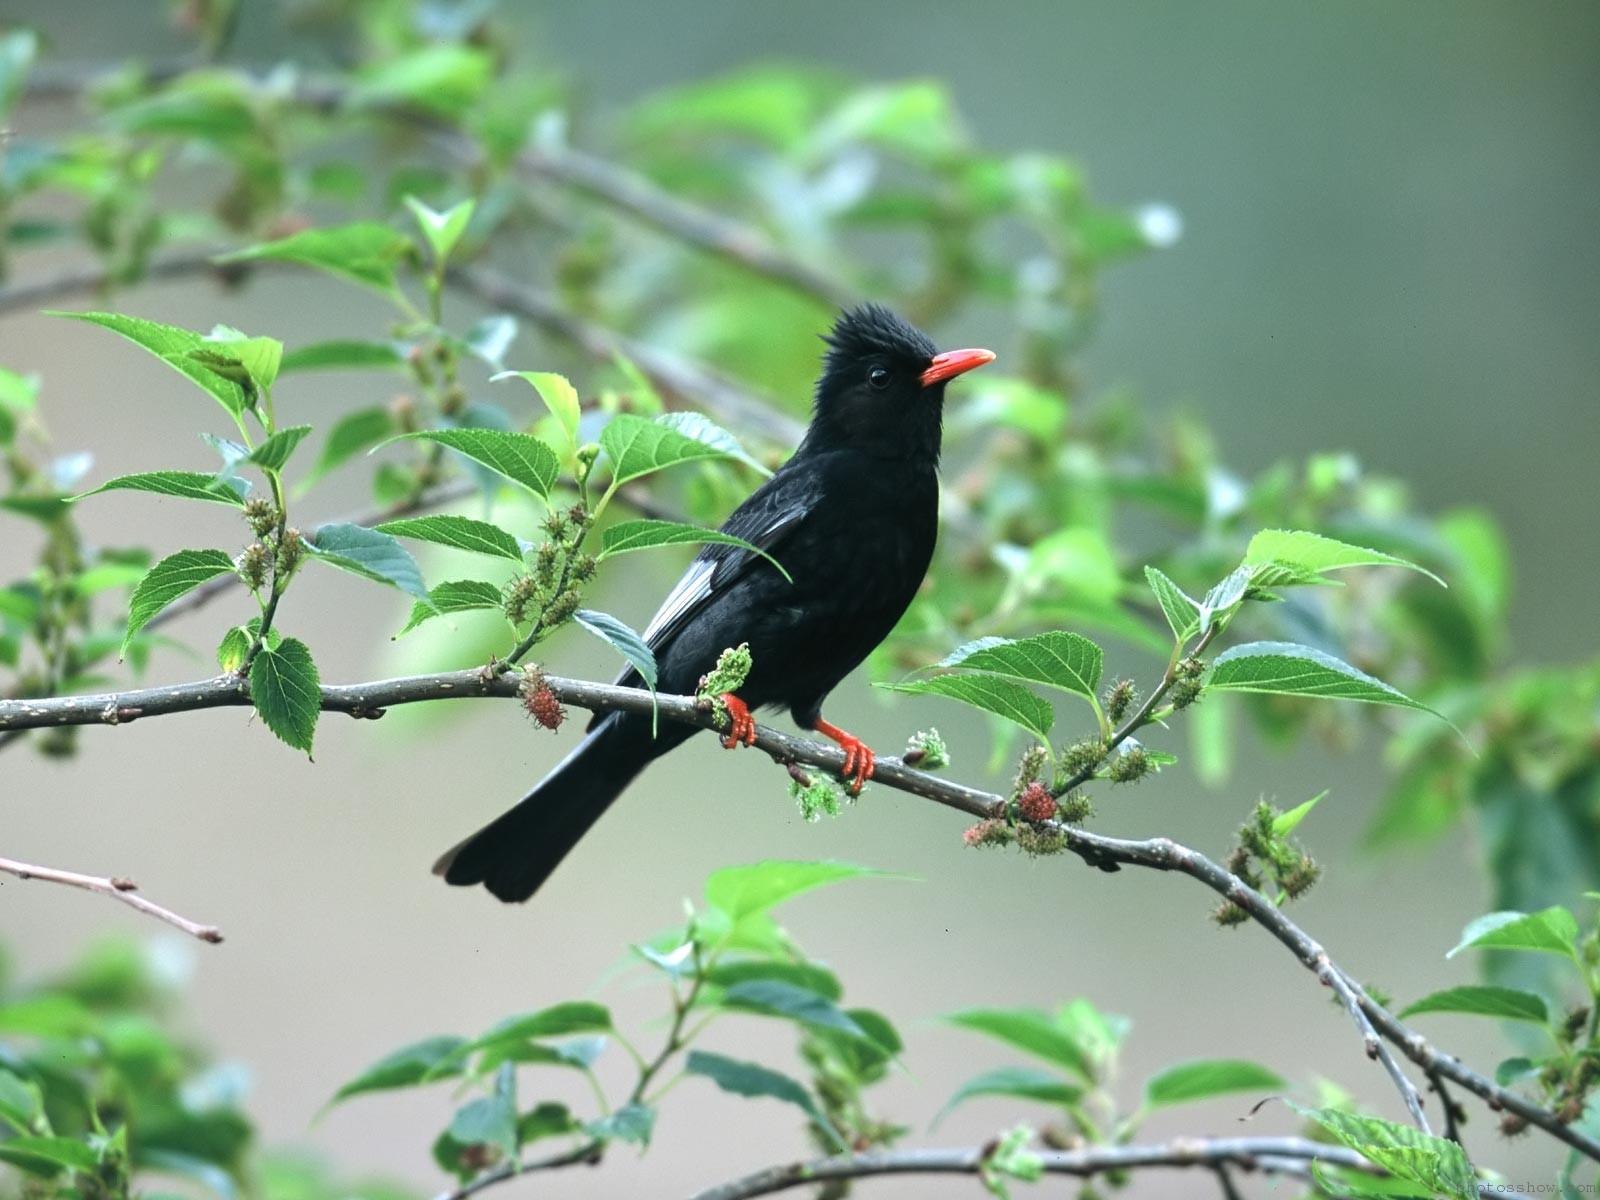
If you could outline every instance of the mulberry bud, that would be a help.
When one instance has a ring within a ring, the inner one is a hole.
[[[824,816],[835,817],[841,812],[840,790],[829,780],[817,776],[808,784],[803,784],[797,779],[791,780],[789,788],[791,798],[796,800],[803,819],[809,823],[814,823]]]
[[[949,766],[950,760],[947,746],[937,729],[931,727],[927,730],[920,730],[912,735],[902,759],[905,764],[930,771],[939,770]]]
[[[1525,1134],[1530,1126],[1527,1119],[1519,1114],[1507,1112],[1501,1118],[1499,1124],[1499,1130],[1502,1136],[1509,1139],[1519,1137]]]
[[[299,531],[293,527],[284,530],[278,542],[276,561],[276,573],[279,580],[285,579],[295,571],[302,561],[305,551],[305,544]]]
[[[540,545],[536,553],[535,562],[535,573],[540,588],[549,588],[554,584],[561,554],[560,548],[553,543],[547,542]]]
[[[1131,679],[1121,679],[1106,690],[1103,696],[1103,702],[1107,718],[1113,722],[1120,722],[1134,703],[1139,698],[1137,689]]]
[[[585,583],[592,579],[595,573],[597,565],[596,560],[592,555],[584,554],[579,554],[571,561],[570,570],[572,579],[578,583]]]
[[[277,520],[277,513],[272,503],[264,497],[253,497],[245,503],[243,511],[244,519],[257,537],[263,537],[274,528]]]
[[[1321,868],[1310,856],[1302,856],[1294,868],[1282,878],[1281,885],[1289,898],[1297,899],[1312,887],[1320,877]]]
[[[1058,807],[1055,799],[1044,785],[1036,781],[1029,785],[1017,799],[1018,812],[1025,821],[1036,823],[1051,820],[1057,815]]]
[[[553,598],[545,608],[543,616],[545,624],[552,627],[560,625],[570,619],[579,607],[580,601],[579,593],[569,588]]]
[[[1212,912],[1212,918],[1215,923],[1224,928],[1236,927],[1249,921],[1249,915],[1244,909],[1230,901],[1224,901]]]
[[[1171,687],[1168,693],[1168,699],[1175,710],[1182,710],[1193,704],[1201,695],[1204,689],[1200,678],[1180,677]]]
[[[1105,759],[1108,752],[1103,741],[1090,739],[1078,742],[1063,748],[1061,761],[1064,768],[1073,775],[1084,774],[1094,771]]]
[[[1204,661],[1196,656],[1191,655],[1180,661],[1175,673],[1175,678],[1194,679],[1198,678],[1204,673],[1205,667]]]
[[[515,625],[521,625],[532,619],[537,606],[538,587],[533,578],[525,574],[514,578],[507,583],[503,592],[502,609],[509,620]]]
[[[270,551],[262,542],[255,542],[246,548],[236,559],[236,569],[242,581],[253,591],[259,591],[265,582],[267,567],[270,561]]]
[[[567,518],[576,529],[583,529],[588,524],[589,514],[582,504],[575,504],[567,510]]]
[[[456,416],[460,414],[466,405],[467,396],[464,388],[459,384],[451,384],[445,391],[440,401],[440,412],[447,416]]]
[[[1009,844],[1014,838],[1014,831],[1006,822],[996,819],[989,819],[979,822],[965,831],[962,838],[968,847],[993,846],[1003,846]]]
[[[551,537],[559,540],[565,538],[569,530],[568,518],[566,513],[552,509],[547,515],[544,522],[544,527]]]
[[[418,428],[417,417],[417,403],[411,395],[402,393],[394,396],[388,404],[388,413],[397,426],[404,432],[413,432]]]
[[[1047,762],[1048,753],[1045,747],[1036,743],[1026,750],[1021,757],[1013,786],[1013,792],[1020,794],[1031,783],[1037,780],[1043,771]]]
[[[1154,768],[1146,752],[1142,747],[1135,747],[1125,751],[1112,761],[1109,767],[1108,774],[1112,782],[1121,784],[1137,782]]]
[[[1058,801],[1059,820],[1072,825],[1080,825],[1094,815],[1093,805],[1089,797],[1075,790]]]
[[[526,674],[521,691],[522,703],[525,710],[541,727],[552,731],[557,730],[566,718],[566,711],[544,678],[543,674],[535,668]]]
[[[1014,834],[1018,847],[1031,856],[1047,856],[1061,853],[1066,847],[1066,837],[1060,830],[1024,825],[1015,829]]]

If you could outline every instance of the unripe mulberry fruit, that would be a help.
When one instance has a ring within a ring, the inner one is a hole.
[[[1044,785],[1035,781],[1027,786],[1018,799],[1018,811],[1024,820],[1035,823],[1051,820],[1056,816],[1058,809],[1057,802]]]

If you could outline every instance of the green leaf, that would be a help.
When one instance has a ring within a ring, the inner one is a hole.
[[[309,370],[354,369],[405,370],[406,358],[393,343],[352,340],[330,340],[311,344],[285,351],[280,366],[280,374]]]
[[[75,502],[87,497],[114,490],[134,490],[172,497],[193,499],[242,507],[249,486],[245,481],[236,479],[218,479],[215,475],[201,472],[173,471],[155,471],[118,476],[92,490],[73,497]]]
[[[490,429],[462,428],[419,431],[390,440],[423,439],[449,447],[506,479],[525,488],[542,499],[547,498],[560,473],[560,462],[554,451],[539,439],[527,434]]]
[[[835,1029],[859,1038],[866,1038],[867,1034],[827,996],[791,982],[775,979],[751,979],[733,985],[726,989],[721,1003],[727,1008],[785,1018],[802,1024]]]
[[[98,1156],[87,1144],[71,1138],[52,1136],[19,1136],[0,1142],[0,1160],[36,1175],[50,1177],[64,1170],[93,1172],[98,1164]]]
[[[158,613],[174,601],[213,578],[234,571],[234,561],[223,550],[182,550],[163,559],[149,570],[135,588],[129,602],[129,616],[127,630],[119,653],[125,655],[132,637]]]
[[[1249,1060],[1212,1059],[1187,1062],[1168,1067],[1151,1077],[1145,1085],[1146,1103],[1153,1108],[1204,1099],[1212,1096],[1242,1091],[1257,1092],[1275,1092],[1288,1086],[1275,1072]]]
[[[1185,642],[1200,631],[1200,606],[1177,586],[1170,578],[1153,566],[1145,566],[1145,577],[1177,641]]]
[[[575,449],[577,445],[577,433],[581,412],[581,404],[577,391],[566,377],[556,373],[524,371],[502,371],[490,377],[493,383],[509,378],[521,378],[533,387],[566,434],[570,444]]]
[[[253,246],[221,256],[216,260],[223,263],[267,260],[288,262],[313,267],[373,288],[387,295],[396,289],[395,268],[397,263],[411,248],[411,240],[387,226],[367,221],[340,226],[305,230],[285,238]]]
[[[1417,1183],[1460,1200],[1478,1200],[1478,1177],[1459,1144],[1426,1134],[1414,1128],[1336,1108],[1307,1108],[1288,1100],[1291,1108],[1302,1116],[1316,1122],[1339,1142],[1400,1179]]]
[[[1056,1065],[1068,1069],[1086,1082],[1094,1080],[1094,1064],[1081,1044],[1046,1013],[1030,1009],[973,1008],[957,1012],[946,1017],[950,1023],[995,1039]]]
[[[655,519],[637,519],[617,523],[602,531],[600,559],[634,551],[664,546],[686,544],[722,544],[738,546],[765,558],[789,583],[794,581],[782,565],[764,551],[741,538],[691,524]]]
[[[1430,571],[1412,562],[1374,550],[1349,544],[1307,531],[1263,530],[1252,537],[1242,561],[1247,565],[1281,563],[1320,573],[1352,566],[1383,565],[1403,567],[1423,574],[1445,587],[1444,581]]]
[[[1246,598],[1250,587],[1252,572],[1250,568],[1239,567],[1208,591],[1199,606],[1200,630],[1207,631],[1220,621],[1225,622]]]
[[[809,1117],[816,1127],[828,1136],[837,1150],[843,1150],[846,1144],[839,1132],[804,1086],[789,1076],[758,1064],[733,1059],[699,1050],[690,1050],[685,1069],[688,1074],[708,1078],[727,1093],[753,1098],[774,1098],[798,1107]]]
[[[414,1086],[434,1077],[435,1068],[444,1060],[457,1057],[467,1039],[455,1036],[443,1035],[429,1038],[396,1050],[338,1089],[331,1104],[359,1094]]]
[[[650,691],[654,692],[657,682],[657,665],[653,651],[636,632],[616,618],[605,613],[587,609],[577,609],[572,618],[584,628],[616,649],[636,669]]]
[[[330,431],[317,462],[300,487],[302,491],[358,453],[390,436],[395,428],[394,418],[387,409],[375,407],[355,411],[340,419]]]
[[[1380,1176],[1327,1163],[1320,1159],[1312,1159],[1311,1164],[1311,1176],[1320,1189],[1318,1195],[1324,1194],[1337,1200],[1435,1200],[1437,1193],[1431,1188],[1392,1176]]]
[[[1491,913],[1476,919],[1465,928],[1460,941],[1445,957],[1452,957],[1466,948],[1516,949],[1556,953],[1582,963],[1577,947],[1578,926],[1570,911],[1560,906],[1553,906],[1536,913],[1528,914],[1507,911]]]
[[[644,1104],[630,1103],[599,1120],[587,1123],[584,1128],[593,1137],[606,1141],[619,1140],[642,1146],[648,1145],[653,1129],[656,1114],[653,1107]]]
[[[34,1129],[36,1123],[43,1114],[43,1099],[38,1085],[30,1080],[26,1080],[6,1069],[0,1067],[0,1120],[9,1123],[17,1132],[26,1133]]]
[[[810,962],[793,962],[778,960],[742,959],[718,962],[703,970],[702,977],[706,983],[723,988],[730,988],[738,984],[756,980],[779,980],[821,995],[836,1003],[842,997],[842,987],[836,976],[824,966]],[[657,964],[668,970],[667,964]]]
[[[496,1147],[506,1158],[514,1158],[519,1148],[515,1079],[515,1067],[507,1062],[500,1067],[493,1094],[473,1100],[462,1106],[454,1115],[447,1131],[447,1136],[463,1146],[486,1145]]]
[[[1542,997],[1529,992],[1497,986],[1474,985],[1450,988],[1435,992],[1411,1004],[1398,1014],[1403,1019],[1417,1014],[1436,1013],[1455,1013],[1484,1016],[1544,1024],[1548,1022],[1548,1009]]]
[[[706,882],[706,899],[709,906],[725,914],[735,923],[754,914],[767,912],[780,903],[818,887],[846,880],[871,877],[888,878],[903,878],[870,868],[842,862],[769,860],[753,864],[723,868],[713,873]]]
[[[218,325],[204,339],[201,347],[189,353],[205,362],[207,355],[219,355],[244,371],[246,379],[257,391],[264,392],[272,387],[280,371],[284,349],[282,341],[262,336],[252,337],[228,326]]]
[[[1083,1094],[1083,1089],[1056,1074],[1028,1066],[1013,1066],[994,1069],[974,1077],[960,1086],[934,1119],[935,1125],[960,1104],[977,1097],[996,1096],[1040,1102],[1060,1106],[1077,1104]]]
[[[253,705],[269,729],[287,744],[310,754],[313,737],[320,711],[320,684],[318,673],[308,648],[296,638],[285,638],[277,648],[262,647],[251,666],[249,675]]]
[[[459,116],[483,95],[491,80],[493,63],[485,52],[450,42],[437,42],[390,60],[363,68],[349,93],[347,102],[354,107],[401,106],[447,116]]]
[[[1056,631],[1016,640],[994,637],[981,638],[961,646],[936,665],[942,667],[957,667],[1039,684],[1094,699],[1100,682],[1103,657],[1101,648],[1089,639],[1071,632]]]
[[[253,450],[244,461],[258,466],[265,470],[281,471],[300,442],[313,428],[309,425],[300,425],[277,431]]]
[[[601,1004],[585,1001],[574,1001],[560,1003],[543,1009],[502,1020],[480,1037],[462,1047],[458,1053],[465,1055],[504,1044],[584,1033],[607,1032],[614,1028],[609,1010]]]
[[[519,1118],[517,1128],[518,1142],[524,1146],[539,1140],[572,1132],[580,1126],[566,1105],[553,1102],[543,1102]]]
[[[1283,838],[1291,834],[1317,804],[1329,793],[1329,789],[1325,789],[1317,795],[1293,809],[1276,816],[1272,824],[1272,830],[1275,837]]]
[[[502,592],[497,585],[477,580],[460,580],[441,583],[429,591],[430,604],[416,603],[405,626],[400,632],[402,636],[434,617],[449,613],[473,610],[500,609],[502,605]]]
[[[230,415],[236,418],[249,405],[251,397],[239,383],[215,372],[191,357],[191,352],[205,347],[204,338],[194,332],[116,313],[51,311],[46,314],[90,322],[110,330],[146,350],[195,383],[220,403]]]
[[[729,458],[739,461],[765,477],[771,477],[772,471],[749,454],[735,436],[702,413],[693,411],[676,411],[661,414],[655,418],[655,423],[701,443]]]
[[[930,694],[948,697],[1000,716],[1021,726],[1047,744],[1054,714],[1049,704],[1026,688],[1003,679],[981,675],[946,674],[920,680],[874,684],[882,689],[911,694]]]
[[[733,457],[726,449],[709,445],[663,424],[632,414],[618,414],[601,431],[599,440],[612,466],[613,487],[683,462]]]
[[[1298,644],[1278,642],[1256,642],[1233,647],[1218,655],[1204,680],[1207,688],[1352,700],[1414,709],[1439,716],[1435,710],[1409,698],[1393,687],[1324,652]]]
[[[72,996],[57,993],[42,995],[0,1006],[0,1033],[52,1039],[68,1039],[95,1035],[99,1029],[99,1020],[84,1004]]]
[[[436,266],[442,270],[471,219],[476,202],[469,198],[442,212],[436,211],[414,196],[406,195],[403,201],[413,214],[422,233],[433,253]]]
[[[414,558],[393,536],[375,530],[348,523],[330,523],[320,527],[305,543],[315,559],[363,577],[394,586],[425,603],[432,603]]]
[[[398,519],[375,526],[378,531],[399,537],[407,537],[469,552],[507,559],[518,563],[522,561],[523,549],[517,538],[499,527],[490,523],[456,515],[433,515],[421,517]]]

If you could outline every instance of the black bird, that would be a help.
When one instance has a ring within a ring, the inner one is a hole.
[[[828,693],[889,634],[921,584],[935,547],[943,399],[947,381],[995,358],[987,349],[939,352],[925,335],[886,309],[871,303],[841,314],[829,335],[809,428],[796,453],[731,515],[721,529],[759,547],[783,565],[792,583],[763,558],[737,546],[709,545],[697,556],[643,633],[657,658],[659,691],[691,695],[725,648],[748,642],[755,665],[738,695],[724,695],[731,720],[728,748],[754,742],[753,708],[787,706],[797,724],[836,741],[847,753],[843,774],[855,791],[873,774],[874,754],[863,742],[822,719],[821,706]],[[453,885],[483,885],[505,902],[527,901],[642,768],[698,731],[691,726],[662,722],[653,735],[650,716],[614,712],[593,718],[584,741],[517,805],[442,856],[433,869]],[[631,668],[617,680],[624,686],[642,685]]]

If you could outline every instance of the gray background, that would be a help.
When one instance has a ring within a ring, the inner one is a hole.
[[[575,79],[601,112],[651,90],[778,54],[884,78],[943,77],[984,144],[1074,153],[1103,201],[1173,203],[1186,220],[1181,244],[1111,275],[1089,374],[1095,387],[1130,386],[1155,413],[1185,407],[1212,424],[1241,472],[1320,449],[1350,449],[1371,469],[1404,474],[1425,508],[1483,503],[1506,522],[1518,565],[1514,644],[1524,658],[1554,662],[1593,653],[1593,489],[1600,318],[1600,10],[1588,3],[1104,3],[755,5],[689,2],[520,5],[517,39]],[[226,928],[228,945],[197,950],[190,1013],[218,1054],[251,1064],[255,1108],[269,1140],[319,1145],[343,1165],[438,1184],[425,1148],[449,1111],[445,1092],[364,1100],[308,1123],[338,1083],[395,1045],[587,992],[640,936],[670,923],[711,867],[767,857],[842,857],[920,876],[922,883],[866,882],[795,902],[785,917],[796,938],[839,968],[852,1002],[881,1007],[902,1021],[909,1069],[882,1090],[882,1108],[922,1129],[960,1078],[1014,1058],[930,1019],[966,1004],[1059,1003],[1082,994],[1135,1020],[1120,1093],[1131,1106],[1143,1076],[1174,1058],[1233,1055],[1261,1058],[1302,1082],[1322,1074],[1399,1117],[1393,1094],[1325,993],[1261,932],[1212,930],[1208,895],[1187,881],[962,851],[956,816],[880,789],[837,822],[802,824],[770,763],[697,742],[654,770],[580,848],[534,906],[510,909],[438,886],[425,869],[435,853],[518,794],[576,740],[531,732],[511,706],[484,704],[428,719],[324,723],[314,765],[283,749],[239,712],[215,712],[85,734],[81,759],[67,767],[13,751],[0,760],[0,849],[21,859],[136,876],[154,897]],[[1253,754],[1226,789],[1208,794],[1178,771],[1104,806],[1098,829],[1131,836],[1165,833],[1215,852],[1259,795],[1289,803],[1334,787],[1304,834],[1333,871],[1297,914],[1359,976],[1406,998],[1470,978],[1471,964],[1441,957],[1483,902],[1465,834],[1422,854],[1363,861],[1351,848],[1379,785],[1372,754]],[[0,324],[0,358],[44,375],[46,412],[61,450],[94,449],[97,475],[201,462],[191,434],[207,403],[158,363],[82,326],[16,316]],[[725,1098],[697,1080],[673,1092],[651,1152],[516,1190],[572,1196],[674,1195],[802,1150],[785,1110]],[[295,342],[373,329],[383,314],[335,283],[278,277],[227,300],[194,286],[151,288],[121,301],[139,315],[202,327],[219,320]],[[307,576],[285,615],[332,679],[367,678],[408,664],[387,642],[397,616],[358,581]],[[152,930],[96,897],[0,882],[0,933],[36,971],[59,965],[86,937]],[[151,6],[13,0],[9,11],[44,28],[62,58],[171,53]],[[232,544],[230,518],[140,497],[86,508],[85,523],[106,541],[168,539],[182,520],[186,544]],[[916,725],[960,719],[938,700],[881,703],[852,678],[829,715],[891,749]],[[1242,1101],[1164,1113],[1147,1134],[1289,1132],[1281,1107],[1241,1127]],[[1541,1139],[1504,1144],[1479,1108],[1468,1141],[1517,1180],[1549,1180],[1559,1156]],[[173,628],[200,656],[158,655],[153,679],[199,676],[223,623],[246,614],[237,599]],[[278,401],[314,421],[386,395],[375,384],[323,376]],[[789,1032],[751,1020],[713,1032],[710,1048],[788,1064]],[[1033,1113],[985,1100],[947,1120],[929,1144],[970,1143]],[[642,622],[671,568],[621,570],[598,602]],[[1483,1070],[1504,1047],[1486,1027],[1439,1017],[1427,1028]],[[653,987],[626,976],[595,990],[632,1029],[660,1009]],[[292,51],[271,4],[250,4],[241,43],[262,59]],[[612,664],[572,635],[550,651],[557,670],[606,676]],[[0,526],[0,577],[32,558],[31,528]],[[874,1184],[873,1195],[973,1195],[964,1182]],[[978,782],[985,751],[977,731],[955,737],[959,774]],[[1150,1177],[1138,1195],[1189,1194],[1202,1180]],[[329,513],[361,502],[354,478],[326,498]],[[525,337],[512,359],[537,368],[539,345]],[[581,1103],[576,1081],[554,1079],[551,1093]],[[15,117],[60,126],[60,110]],[[968,344],[985,330],[937,331]],[[1135,657],[1107,669],[1149,670]]]

